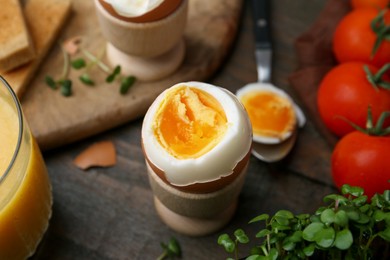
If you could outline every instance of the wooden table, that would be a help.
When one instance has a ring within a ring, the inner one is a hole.
[[[310,213],[319,206],[324,195],[335,192],[330,175],[330,156],[332,148],[325,140],[309,118],[307,124],[299,133],[298,141],[291,154],[281,162],[268,164],[251,157],[248,175],[242,192],[240,196],[238,209],[232,221],[221,231],[209,236],[198,238],[187,237],[176,233],[163,224],[155,212],[152,193],[149,185],[140,144],[140,137],[142,118],[85,140],[54,150],[46,151],[44,155],[52,182],[54,199],[53,213],[49,229],[38,251],[31,259],[156,259],[162,251],[159,242],[167,242],[172,235],[180,242],[183,253],[183,259],[224,259],[228,256],[221,247],[217,245],[217,237],[224,232],[232,233],[236,228],[241,227],[252,237],[258,230],[256,225],[246,225],[251,218],[261,213],[274,213],[280,209],[287,209],[297,213]],[[278,86],[285,89],[301,103],[288,83],[288,76],[298,67],[293,45],[295,38],[310,26],[325,4],[326,0],[272,0],[272,35],[274,42],[273,82]],[[257,79],[255,63],[250,1],[245,1],[237,37],[229,55],[221,68],[208,82],[221,86],[233,91],[244,85]],[[114,142],[117,152],[117,165],[110,168],[94,168],[87,171],[79,170],[72,162],[76,155],[92,143],[101,140],[110,140]]]

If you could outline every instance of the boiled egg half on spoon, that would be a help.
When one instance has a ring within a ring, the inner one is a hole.
[[[237,91],[236,95],[246,109],[252,125],[253,135],[252,154],[259,159],[266,162],[275,162],[284,158],[291,150],[295,142],[297,135],[298,127],[303,127],[306,121],[306,119],[301,109],[285,91],[276,87],[270,83],[257,82],[248,84]]]

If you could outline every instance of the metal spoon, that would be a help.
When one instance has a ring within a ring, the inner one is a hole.
[[[269,12],[269,0],[252,0],[253,8],[254,27],[255,45],[255,54],[257,66],[258,78],[258,83],[269,83],[271,80],[272,56],[272,44],[270,35]],[[296,104],[294,104],[297,115],[298,121],[297,127],[291,136],[286,140],[278,144],[264,144],[256,142],[253,142],[252,147],[252,154],[259,159],[266,162],[275,162],[280,160],[287,156],[293,147],[297,138],[298,127],[302,127],[305,123],[306,120],[302,111]]]

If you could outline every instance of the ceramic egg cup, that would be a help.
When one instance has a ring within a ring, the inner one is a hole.
[[[97,15],[103,35],[107,41],[107,59],[112,67],[121,65],[122,73],[135,76],[138,80],[145,81],[154,81],[163,78],[175,72],[184,59],[185,51],[185,46],[183,38],[183,34],[186,24],[188,8],[188,0],[184,0],[175,11],[163,19],[151,22],[139,23],[123,21],[110,14],[101,4],[99,0],[95,0]]]
[[[149,181],[154,194],[154,200],[156,211],[163,222],[172,229],[180,233],[191,236],[204,236],[215,232],[222,228],[230,221],[234,214],[237,206],[238,198],[244,184],[247,168],[249,161],[236,178],[229,184],[220,190],[213,192],[200,194],[185,192],[167,184],[153,171],[148,162],[146,162],[148,173]]]

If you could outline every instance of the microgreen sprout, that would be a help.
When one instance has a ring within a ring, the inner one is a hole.
[[[224,247],[227,252],[230,253],[234,253],[236,260],[238,257],[238,243],[245,244],[249,242],[249,239],[245,232],[241,229],[237,229],[234,233],[234,239],[230,238],[231,237],[227,234],[223,234],[219,236],[218,240],[218,244]]]
[[[325,206],[320,207],[314,214],[303,214],[295,215],[291,212],[286,210],[277,211],[274,216],[263,214],[252,219],[249,223],[263,222],[266,226],[254,236],[259,240],[251,251],[245,255],[247,260],[282,259],[388,259],[390,246],[390,191],[386,190],[381,194],[376,194],[369,201],[362,188],[344,185],[341,190],[341,194],[332,194],[324,197]],[[218,239],[218,244],[224,247],[225,251],[234,255],[234,259],[238,259],[238,243],[230,238],[228,234],[221,234]],[[240,235],[243,229],[238,229]],[[244,241],[249,243],[249,239]]]
[[[169,244],[161,243],[161,247],[163,248],[163,252],[157,259],[157,260],[170,259],[180,258],[182,253],[181,250],[181,248],[179,242],[173,237],[169,240]]]
[[[70,69],[70,65],[69,67],[70,61],[69,55],[66,51],[61,44],[61,49],[63,56],[63,61],[64,59],[62,72],[60,77],[57,81],[52,77],[47,75],[45,78],[45,81],[48,86],[54,90],[60,88],[62,95],[67,97],[72,95],[72,83],[70,79],[68,77]]]
[[[90,75],[90,70],[96,65],[107,74],[106,81],[107,83],[111,83],[117,80],[120,84],[119,93],[123,95],[127,93],[130,88],[135,82],[136,78],[133,76],[125,76],[121,75],[121,68],[119,65],[112,69],[101,60],[100,55],[97,57],[87,50],[80,47],[81,41],[81,37],[75,37],[70,39],[61,45],[61,49],[63,54],[63,70],[60,78],[57,80],[50,76],[45,76],[45,82],[50,88],[54,89],[61,88],[62,95],[67,96],[72,95],[72,82],[69,78],[69,73],[71,68],[78,70],[84,69],[83,70],[78,79],[84,84],[90,86],[94,86],[95,82]],[[69,57],[74,55],[80,51],[86,58],[79,57],[71,61]]]

